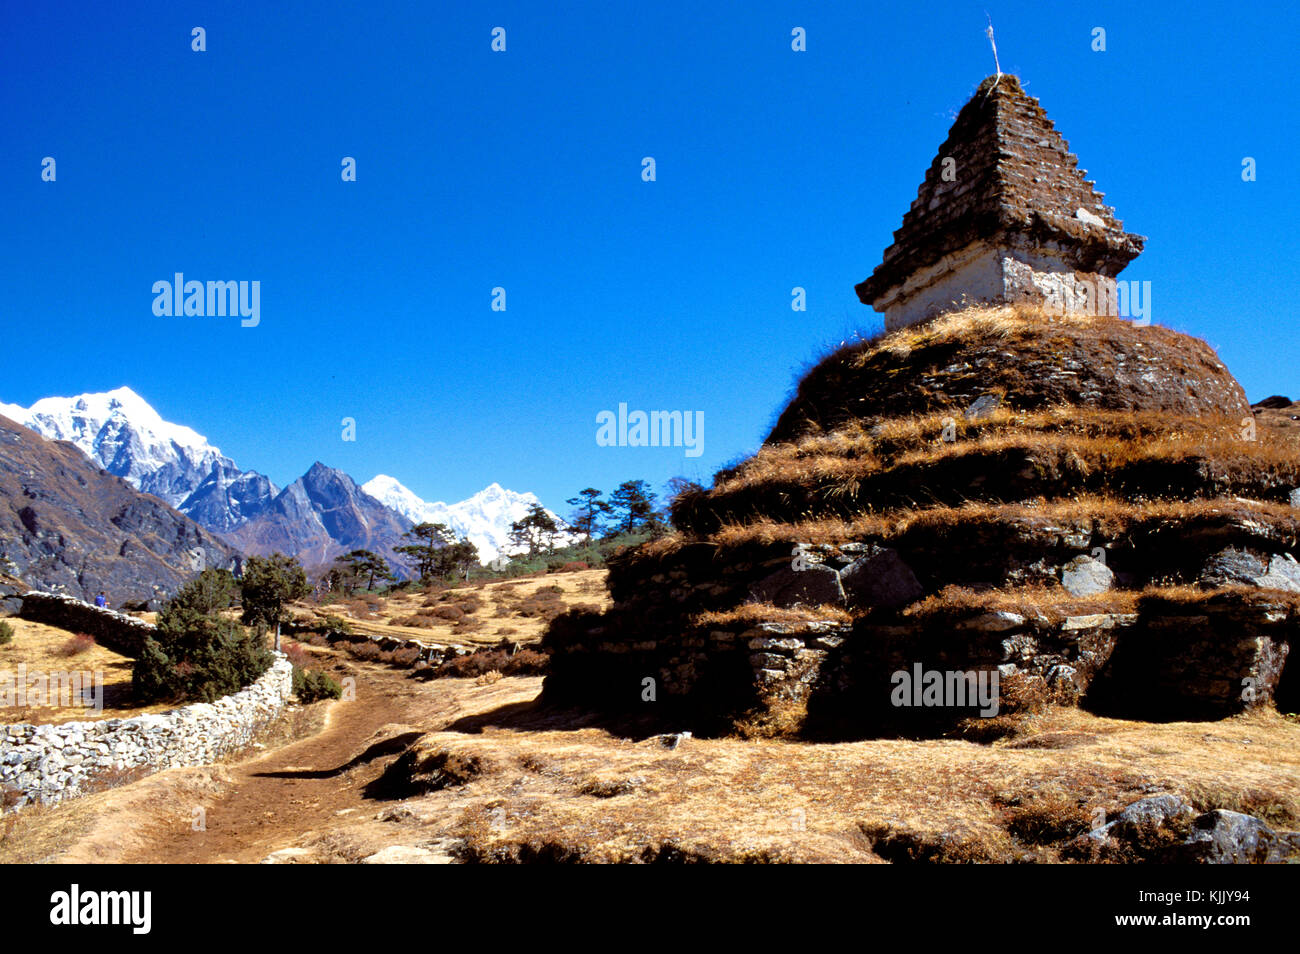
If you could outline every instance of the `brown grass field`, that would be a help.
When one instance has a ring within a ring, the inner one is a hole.
[[[11,617],[7,619],[15,633],[13,641],[0,647],[0,678],[9,675],[16,680],[19,664],[25,665],[27,674],[59,672],[102,672],[104,686],[103,711],[98,714],[82,706],[0,706],[0,724],[29,723],[59,724],[64,722],[129,717],[173,708],[163,704],[140,707],[134,705],[131,696],[132,660],[97,644],[74,655],[64,655],[74,637],[72,633],[36,622]]]
[[[594,569],[459,586],[445,590],[436,589],[401,592],[386,596],[362,596],[337,602],[296,604],[295,611],[301,621],[308,622],[332,615],[345,620],[356,633],[373,636],[387,635],[474,649],[498,644],[504,639],[521,644],[537,643],[552,616],[576,606],[605,609],[611,604],[604,584],[605,570]]]
[[[0,861],[238,861],[355,862],[389,846],[424,849],[434,861],[562,860],[599,862],[665,860],[830,862],[937,861],[1063,861],[1070,857],[1066,846],[1103,810],[1112,812],[1146,795],[1171,791],[1203,809],[1228,808],[1255,814],[1282,828],[1300,828],[1300,723],[1271,712],[1211,722],[1152,724],[1099,718],[1076,709],[1053,708],[1024,720],[1016,733],[991,745],[948,739],[917,741],[882,739],[833,744],[688,738],[672,749],[631,727],[605,725],[594,715],[538,707],[539,678],[506,678],[488,684],[456,679],[414,684],[385,667],[350,662],[373,706],[332,702],[308,708],[325,716],[282,747],[215,767],[170,770],[121,788],[9,818],[0,847]],[[195,804],[208,807],[208,831],[193,832],[188,820]]]

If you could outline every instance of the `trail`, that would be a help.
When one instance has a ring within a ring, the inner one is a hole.
[[[344,814],[375,809],[375,802],[364,799],[363,790],[418,734],[417,727],[442,711],[457,710],[455,703],[439,702],[434,683],[411,682],[408,671],[368,666],[349,666],[356,679],[356,700],[332,702],[326,726],[313,736],[279,747],[255,758],[228,766],[231,784],[204,807],[206,830],[194,831],[192,825],[169,826],[122,858],[126,863],[179,863],[256,862],[291,844],[305,832],[326,830]],[[376,733],[385,726],[392,727],[377,738]]]

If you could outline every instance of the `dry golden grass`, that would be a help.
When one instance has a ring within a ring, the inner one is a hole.
[[[708,539],[726,548],[753,543],[801,542],[829,544],[870,537],[885,539],[918,527],[953,528],[964,523],[996,523],[1033,521],[1037,523],[1073,523],[1087,520],[1098,532],[1119,536],[1141,522],[1182,521],[1220,516],[1243,520],[1293,536],[1300,523],[1295,510],[1286,504],[1239,499],[1131,502],[1110,497],[1089,495],[1067,500],[1011,503],[968,502],[960,506],[940,506],[862,515],[852,520],[827,519],[788,523],[763,518],[746,524],[727,524]],[[689,535],[674,533],[643,545],[640,553],[647,558],[669,554],[694,540]]]
[[[497,630],[508,627],[511,641],[523,644],[539,641],[548,624],[547,614],[537,612],[538,605],[558,603],[567,608],[582,604],[594,605],[603,610],[612,605],[605,588],[605,569],[590,569],[451,588],[432,595],[424,590],[392,593],[384,598],[382,613],[370,619],[352,614],[348,603],[332,603],[319,606],[303,603],[294,608],[302,621],[334,614],[347,621],[356,633],[371,636],[388,636],[474,648],[498,644],[503,636]],[[468,602],[478,607],[460,620],[436,616],[436,608]]]
[[[828,744],[693,738],[668,751],[653,738],[637,742],[612,736],[603,729],[565,727],[557,715],[485,727],[481,733],[433,732],[418,744],[430,753],[452,753],[495,767],[461,785],[415,799],[430,818],[455,820],[435,823],[437,834],[465,839],[465,850],[478,860],[514,860],[556,857],[587,861],[628,861],[657,857],[666,850],[708,860],[878,861],[913,848],[936,860],[1060,860],[1056,845],[1044,845],[1043,823],[1033,832],[1025,807],[1037,805],[1040,814],[1072,804],[1087,817],[1121,807],[1149,794],[1173,791],[1204,809],[1224,807],[1250,811],[1283,828],[1300,825],[1300,725],[1263,713],[1210,723],[1149,724],[1099,718],[1074,709],[1051,708],[1025,719],[1020,733],[991,746],[951,740],[909,741],[887,739]]]
[[[1234,418],[1182,417],[1151,411],[1110,411],[1073,407],[1060,407],[1033,413],[1001,409],[980,420],[969,420],[960,415],[932,414],[887,419],[870,428],[856,421],[834,432],[806,437],[798,441],[763,446],[753,457],[718,478],[713,492],[734,493],[766,483],[796,483],[808,485],[825,480],[859,478],[897,467],[969,455],[991,455],[1015,450],[1044,455],[1073,455],[1085,472],[1120,468],[1132,464],[1211,460],[1226,477],[1275,472],[1287,480],[1300,475],[1300,457],[1294,445],[1270,429],[1258,429],[1255,440],[1243,439],[1242,422]],[[954,439],[944,440],[945,428]]]
[[[765,603],[748,603],[723,611],[711,611],[702,613],[690,618],[688,625],[726,627],[736,624],[753,625],[772,622],[793,623],[828,620],[839,622],[851,622],[851,617],[843,608],[832,605],[824,605],[816,607],[778,607]]]
[[[24,723],[48,724],[124,717],[166,711],[172,707],[165,704],[135,706],[131,694],[132,660],[97,644],[88,650],[71,656],[63,654],[62,650],[75,635],[71,632],[28,620],[8,618],[15,634],[13,641],[0,647],[0,676],[16,680],[19,664],[25,665],[27,674],[60,672],[103,673],[104,711],[96,713],[81,705],[61,706],[0,706],[0,724]]]
[[[913,350],[954,341],[964,341],[973,338],[1014,339],[1022,332],[1027,324],[1034,326],[1050,323],[1063,330],[1090,330],[1099,324],[1119,319],[1081,314],[1055,314],[1037,303],[1014,303],[1006,305],[972,305],[924,323],[908,326],[879,339],[876,348],[904,356]],[[871,352],[868,348],[860,359],[860,363],[865,363],[865,356]]]
[[[1240,417],[1250,413],[1243,391],[1205,341],[1158,326],[1136,327],[1131,322],[1103,316],[1054,316],[1030,305],[993,308],[978,307],[864,341],[847,344],[822,357],[801,378],[796,393],[769,434],[769,441],[797,440],[804,434],[834,432],[857,421],[868,424],[887,418],[941,411],[958,416],[980,395],[996,395],[1018,408],[1040,409],[1060,405],[1166,410],[1198,415],[1229,412]],[[1124,372],[1142,368],[1136,379]]]
[[[1106,613],[1134,613],[1142,594],[1138,591],[1116,590],[1090,598],[1075,597],[1060,586],[1033,586],[981,591],[950,585],[905,609],[903,616],[919,620],[935,617],[973,616],[983,613],[1003,611],[1055,623],[1072,616]],[[1174,593],[1176,588],[1166,587],[1163,592]]]
[[[902,615],[919,620],[935,617],[967,617],[987,612],[1006,611],[1056,624],[1068,617],[1103,613],[1124,614],[1137,612],[1144,603],[1160,602],[1170,608],[1185,607],[1192,611],[1200,604],[1228,599],[1243,605],[1259,604],[1284,605],[1300,610],[1300,594],[1241,585],[1234,585],[1205,588],[1181,585],[1148,586],[1140,590],[1116,590],[1086,598],[1075,597],[1060,586],[1024,586],[981,591],[950,585],[905,609]]]

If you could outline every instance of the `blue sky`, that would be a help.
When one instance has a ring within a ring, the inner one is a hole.
[[[829,346],[881,324],[852,290],[877,264],[957,111],[992,68],[984,11],[993,17],[1001,61],[1041,102],[1128,229],[1149,237],[1146,250],[1121,277],[1152,282],[1155,321],[1208,339],[1256,400],[1277,392],[1300,397],[1300,347],[1295,330],[1297,236],[1295,40],[1300,18],[1291,4],[1078,3],[648,3],[16,3],[0,2],[0,113],[4,366],[0,402],[132,386],[168,419],[194,427],[238,462],[287,484],[319,459],[364,480],[388,472],[428,499],[460,500],[491,482],[538,493],[553,509],[586,485],[608,490],[625,479],[700,478],[758,446],[802,369]],[[179,271],[191,279],[261,281],[261,324],[245,329],[236,317],[155,317],[151,285]],[[618,407],[703,411],[705,451],[596,446],[596,414]],[[357,182],[340,181],[342,157],[356,157]],[[790,310],[792,287],[807,289],[807,312]],[[1242,157],[1257,159],[1257,182],[1241,181]],[[641,181],[642,157],[655,157],[657,182]],[[807,30],[807,52],[791,51],[792,28]],[[207,52],[191,51],[192,27],[205,28]],[[57,160],[56,182],[40,181],[44,156]],[[506,52],[489,48],[496,26],[506,28]],[[490,309],[496,286],[506,288],[506,312]],[[343,441],[342,418],[356,418],[356,441]],[[1096,26],[1106,29],[1106,52],[1090,49]]]

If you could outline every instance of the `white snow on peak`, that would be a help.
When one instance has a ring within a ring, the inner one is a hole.
[[[214,461],[223,459],[220,450],[191,428],[165,421],[150,404],[128,387],[121,387],[111,391],[73,396],[41,398],[28,408],[0,403],[0,413],[48,438],[69,441],[102,466],[139,487],[141,479],[169,465],[179,471],[206,471]]]
[[[442,523],[450,527],[457,535],[465,537],[475,544],[482,562],[486,563],[502,553],[518,551],[509,542],[510,525],[525,516],[532,505],[540,505],[541,501],[532,493],[520,493],[503,488],[495,482],[467,499],[450,505],[441,501],[427,502],[392,477],[380,474],[361,486],[363,491],[414,522]],[[558,547],[571,541],[568,534],[559,534],[556,541]]]

